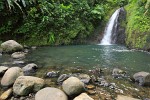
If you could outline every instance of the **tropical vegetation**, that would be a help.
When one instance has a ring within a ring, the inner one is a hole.
[[[1,0],[0,3],[0,42],[10,39],[14,39],[24,44],[33,45],[59,45],[78,44],[86,43],[89,39],[93,39],[95,34],[94,30],[98,27],[102,34],[104,27],[109,18],[114,11],[115,10],[120,7],[125,6],[127,13],[127,19],[125,23],[126,31],[126,45],[136,48],[149,48],[150,44],[150,10],[149,12],[150,6],[150,0]],[[99,34],[101,33],[96,33]]]
[[[2,20],[0,23],[0,40],[3,41],[9,39],[15,39],[25,44],[28,43],[28,45],[58,45],[78,43],[83,43],[88,37],[92,37],[92,33],[94,32],[94,29],[107,19],[108,12],[112,9],[121,6],[126,3],[125,0],[70,0],[72,1],[64,0],[2,0],[4,1],[0,1],[0,17]]]
[[[127,20],[126,37],[127,37],[126,40],[126,44],[130,47],[140,49],[144,49],[146,50],[150,48],[150,10],[149,12],[150,8],[150,0],[130,0],[128,5],[126,6],[127,16]]]

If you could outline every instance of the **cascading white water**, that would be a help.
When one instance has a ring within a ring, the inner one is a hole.
[[[115,21],[117,21],[120,10],[119,8],[118,11],[117,9],[111,17],[108,23],[106,29],[105,27],[104,35],[101,41],[100,45],[111,45],[112,38],[111,37],[113,33],[113,29],[115,24],[117,24],[117,22]]]

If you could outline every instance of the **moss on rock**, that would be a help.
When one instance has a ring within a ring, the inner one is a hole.
[[[139,0],[133,0],[135,1],[130,1],[128,5],[125,7],[127,11],[127,18],[126,35],[126,45],[132,48],[148,50],[150,47],[150,12],[147,12],[146,16],[144,13],[146,11],[145,6],[146,2],[143,2]]]

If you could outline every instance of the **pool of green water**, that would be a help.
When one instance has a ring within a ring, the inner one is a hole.
[[[110,45],[106,46],[102,45],[74,45],[70,46],[65,46],[49,47],[51,46],[43,47],[38,47],[37,49],[33,50],[30,51],[26,56],[25,61],[33,62],[38,64],[39,66],[44,67],[54,66],[61,67],[82,67],[86,69],[89,69],[95,67],[110,68],[114,68],[118,67],[119,68],[124,69],[131,72],[145,71],[150,72],[150,53],[146,52],[138,51],[134,50],[130,50],[125,47],[126,46],[114,45]],[[10,57],[10,55],[4,55],[0,57],[0,64],[13,61]]]
[[[131,72],[143,71],[147,71],[150,72],[150,54],[147,52],[138,51],[132,50],[128,50],[125,46],[115,45],[110,45],[106,46],[100,45],[76,45],[72,46],[67,46],[49,47],[40,47],[33,51],[28,54],[26,59],[33,62],[38,63],[44,67],[45,66],[60,66],[74,67],[78,66],[79,67],[84,67],[85,69],[89,69],[93,67],[100,67],[105,68],[103,67],[112,68],[116,67],[121,68],[127,70]]]

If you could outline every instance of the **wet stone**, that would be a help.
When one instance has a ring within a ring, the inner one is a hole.
[[[77,76],[83,83],[88,84],[89,83],[91,78],[90,77],[89,75],[85,74],[80,74]]]
[[[39,67],[35,64],[33,63],[29,63],[31,64],[28,64],[22,68],[23,71],[25,75],[31,75],[35,73],[38,68]]]
[[[7,90],[0,96],[0,100],[5,100],[9,98],[12,94],[12,88],[11,88]]]
[[[106,87],[110,86],[109,85],[109,83],[103,78],[98,78],[98,83],[99,81],[98,85]]]
[[[61,74],[57,80],[57,84],[58,82],[59,84],[66,80],[68,77],[69,79],[69,75],[65,74],[62,74],[62,76]]]
[[[93,85],[87,85],[86,88],[89,89],[94,89],[96,87]]]
[[[59,71],[54,72],[56,71],[50,71],[52,72],[47,72],[46,75],[46,77],[53,78],[55,78],[59,76]]]
[[[17,59],[25,58],[25,53],[23,52],[14,52],[11,56],[12,58]]]
[[[89,95],[93,95],[97,93],[96,92],[95,90],[87,90],[87,92]]]
[[[126,72],[120,69],[116,68],[114,68],[112,72],[113,77],[116,78],[121,78],[126,77]]]
[[[15,60],[17,61],[13,61],[13,64],[17,65],[18,64],[25,64],[25,61]]]

